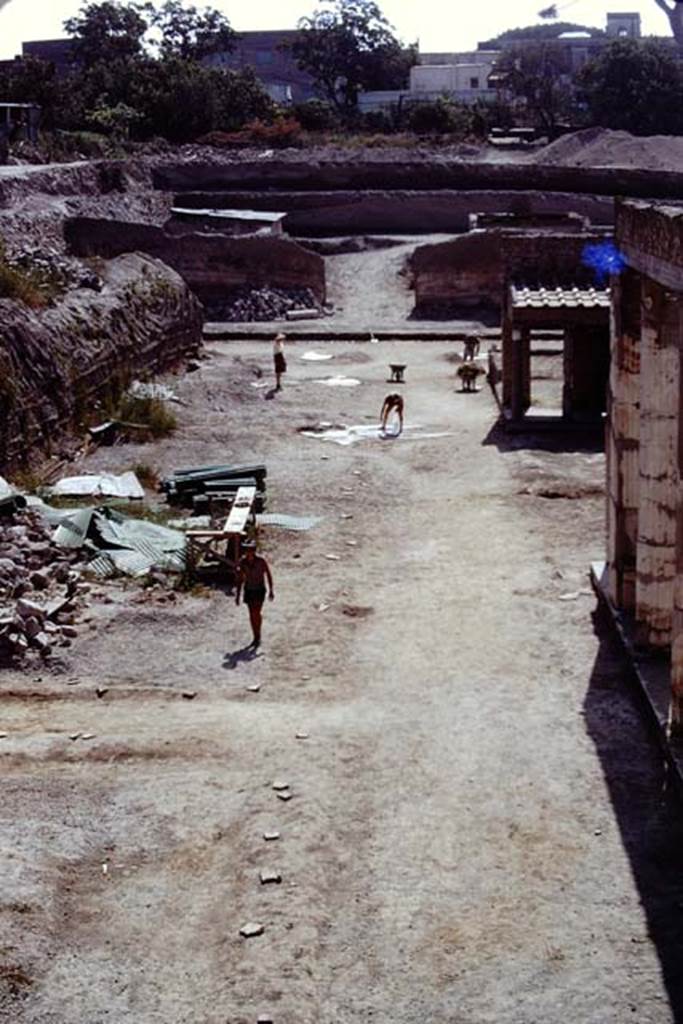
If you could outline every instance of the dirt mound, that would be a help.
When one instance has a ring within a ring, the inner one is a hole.
[[[683,165],[683,136],[656,136],[638,137],[624,131],[615,131],[598,128],[591,128],[561,137],[535,153],[532,162],[540,165],[572,167],[618,167],[666,171],[679,171]]]

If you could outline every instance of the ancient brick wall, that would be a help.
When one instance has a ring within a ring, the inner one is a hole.
[[[545,284],[581,283],[591,275],[581,262],[581,254],[585,245],[605,237],[601,232],[557,234],[545,232],[511,232],[494,230],[473,232],[440,244],[418,247],[410,261],[415,291],[415,307],[418,315],[438,314],[440,310],[479,305],[500,309],[505,278],[509,277],[531,284],[540,281]]]
[[[274,237],[229,237],[214,233],[192,233],[176,236],[167,233],[161,228],[147,224],[91,218],[73,218],[65,221],[64,234],[71,251],[77,256],[101,256],[108,258],[127,252],[141,251],[162,260],[180,274],[203,303],[229,299],[230,292],[246,285],[256,287],[311,288],[321,303],[326,299],[324,258],[287,239]]]
[[[667,286],[683,291],[683,208],[632,201],[618,201],[616,205],[617,220],[616,243],[624,252],[631,266]]]
[[[588,218],[592,224],[612,224],[614,200],[607,197],[584,196],[564,193],[469,191],[444,190],[438,191],[411,190],[393,191],[338,191],[299,192],[272,189],[266,192],[234,191],[179,193],[175,199],[175,205],[198,209],[247,209],[285,212],[284,229],[292,237],[317,237],[345,235],[394,233],[419,234],[452,232],[461,233],[469,230],[469,217],[472,212],[497,213],[504,210],[523,215],[565,215],[572,212]]]

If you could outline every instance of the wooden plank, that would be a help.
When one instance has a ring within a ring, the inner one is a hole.
[[[210,530],[190,530],[186,531],[186,538],[193,540],[221,540],[226,539],[226,530]]]
[[[231,510],[224,527],[225,533],[243,533],[252,512],[252,508],[256,495],[256,487],[241,487],[238,490]]]

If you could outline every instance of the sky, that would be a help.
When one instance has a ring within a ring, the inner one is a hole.
[[[507,28],[538,23],[538,10],[548,5],[551,0],[483,0],[471,4],[463,0],[395,0],[379,0],[379,5],[405,43],[418,40],[423,51],[454,51],[474,48],[479,40],[490,38]],[[22,41],[63,37],[62,22],[79,11],[81,0],[0,0],[0,59],[9,58],[20,52]],[[318,4],[317,0],[253,0],[248,4],[241,0],[194,0],[196,7],[211,6],[223,11],[236,30],[273,29],[294,28],[299,17],[309,14]],[[561,19],[604,27],[606,11],[640,11],[644,34],[670,35],[666,17],[653,0],[557,0]]]

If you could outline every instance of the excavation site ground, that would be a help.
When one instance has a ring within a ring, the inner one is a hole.
[[[407,422],[450,435],[429,440],[390,440],[343,447],[300,436],[298,428],[324,420],[373,423],[395,345],[331,345],[335,365],[363,380],[357,389],[325,388],[294,344],[284,390],[270,402],[254,387],[253,366],[270,371],[270,347],[255,343],[210,345],[200,371],[174,383],[185,400],[179,432],[153,453],[162,471],[184,462],[264,455],[279,509],[325,517],[305,535],[268,531],[264,546],[275,576],[276,600],[265,608],[264,646],[256,658],[239,655],[250,639],[246,611],[221,592],[182,596],[174,603],[112,583],[60,670],[3,675],[3,977],[15,1021],[249,1021],[266,1012],[285,1022],[316,1020],[590,1021],[673,1020],[669,999],[678,997],[680,828],[663,791],[662,768],[639,716],[622,662],[587,584],[586,565],[600,553],[602,456],[596,452],[548,453],[495,440],[492,396],[457,392],[448,344],[405,344]],[[544,499],[532,493],[541,481],[563,484],[568,471],[586,481],[586,497]],[[88,469],[120,468],[121,448],[95,454]],[[242,939],[239,929],[250,920],[265,926],[261,937]],[[292,799],[282,802],[273,787],[280,780],[290,784]],[[279,870],[282,883],[262,885],[259,872]]]
[[[181,467],[265,462],[269,511],[319,520],[301,533],[263,525],[259,544],[273,571],[276,599],[265,604],[262,646],[251,651],[248,614],[225,585],[176,589],[168,580],[88,579],[72,643],[3,670],[0,676],[1,833],[0,1014],[13,1024],[314,1024],[499,1024],[669,1024],[683,1019],[681,812],[620,647],[589,583],[589,565],[605,556],[605,460],[602,433],[507,433],[483,374],[472,393],[461,390],[462,337],[481,329],[481,365],[501,347],[495,323],[482,330],[477,310],[456,319],[416,318],[405,258],[419,245],[445,243],[450,231],[414,235],[404,224],[391,245],[325,255],[329,317],[292,326],[280,320],[212,325],[194,362],[156,375],[176,393],[177,430],[161,440],[92,448],[68,464],[68,473],[118,473],[146,465],[161,479]],[[364,436],[347,445],[323,437],[328,428],[376,426],[384,395],[398,389],[404,397],[406,423],[401,436]],[[550,347],[535,363],[534,400],[542,407],[556,404],[562,388],[561,358]],[[281,325],[289,334],[282,391],[273,392],[272,336]],[[35,229],[43,244],[55,244],[60,213],[49,199]],[[165,520],[181,515],[148,486],[144,503]],[[71,217],[95,217],[97,197],[69,199]],[[14,240],[25,209],[7,206],[6,231]],[[158,224],[150,202],[131,198],[137,216]],[[388,384],[389,364],[405,364],[405,384]]]

